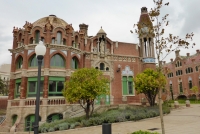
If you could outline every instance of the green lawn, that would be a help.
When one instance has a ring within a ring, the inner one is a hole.
[[[181,104],[186,104],[186,100],[182,99],[178,100],[171,100],[167,102],[170,103],[174,103],[174,101],[178,101],[180,105]],[[188,101],[190,101],[190,104],[200,104],[200,100],[195,100],[193,99]]]

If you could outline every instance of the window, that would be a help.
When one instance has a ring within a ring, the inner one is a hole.
[[[15,98],[16,98],[20,97],[20,93],[21,83],[21,79],[17,79],[15,82]]]
[[[34,129],[33,124],[34,126],[35,119],[35,115],[30,115],[26,117],[25,120],[25,131],[33,131]],[[39,115],[39,121],[41,121],[41,117]]]
[[[28,80],[28,88],[27,97],[35,97],[37,92],[37,77],[31,77],[33,78],[29,77]],[[41,77],[40,88],[40,93],[42,96],[43,92],[43,82],[44,84],[43,80],[44,82],[44,77]]]
[[[173,77],[173,73],[168,73],[168,78]]]
[[[172,93],[172,84],[170,84],[170,90]]]
[[[36,54],[35,54],[30,58],[29,63],[30,68],[31,67],[35,67],[38,66],[38,61],[36,57]],[[42,61],[42,67],[44,64],[44,58]]]
[[[73,57],[71,61],[71,65],[72,69],[78,69],[78,59],[75,57]]]
[[[192,80],[190,80],[188,81],[189,89],[193,88],[192,87]]]
[[[65,64],[64,59],[61,55],[57,54],[56,54],[51,58],[50,65],[52,67],[65,67]]]
[[[37,30],[35,32],[35,44],[38,44],[40,40],[40,32],[41,31]]]
[[[133,95],[134,94],[133,89],[134,89],[133,86],[133,77],[132,76],[128,76],[127,78],[127,76],[123,76],[122,84],[123,86],[123,95]]]
[[[198,71],[198,66],[195,67],[196,71]]]
[[[59,32],[57,32],[56,41],[57,44],[61,44],[62,40],[62,34],[59,30]]]
[[[60,120],[63,119],[63,115],[59,113],[54,113],[56,114],[52,114],[47,117],[47,122],[51,122],[56,120]]]
[[[179,90],[181,94],[183,91],[182,82],[179,82]]]
[[[23,64],[23,58],[20,56],[17,61],[16,64],[16,69],[21,69]]]
[[[13,115],[12,118],[12,125],[14,125],[16,121],[18,116],[17,115]]]
[[[106,67],[106,71],[109,71],[109,69],[110,68]]]
[[[186,74],[191,73],[193,72],[193,68],[189,67],[187,68],[186,69]]]
[[[176,72],[176,76],[182,75],[182,70],[177,70]]]
[[[104,70],[104,63],[100,63],[100,70]]]
[[[62,91],[64,87],[65,78],[63,77],[49,77],[49,96],[62,96]]]
[[[175,66],[178,67],[182,66],[182,63],[180,61],[176,61],[176,62]]]
[[[52,38],[51,44],[55,44],[55,38]]]

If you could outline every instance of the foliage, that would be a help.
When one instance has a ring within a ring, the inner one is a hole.
[[[151,69],[146,69],[145,71],[139,74],[135,77],[134,81],[136,88],[137,93],[144,93],[150,105],[153,106],[155,105],[155,98],[158,93],[159,90],[157,89],[162,88],[164,87],[166,83],[166,79],[165,76],[157,71],[155,71]]]
[[[67,119],[59,120],[49,123],[45,123],[40,126],[39,129],[40,132],[59,131],[63,130],[72,129],[73,129],[79,126],[80,127],[87,127],[92,126],[101,125],[104,123],[112,123],[128,121],[137,121],[142,119],[154,117],[159,116],[159,111],[158,106],[153,106],[155,107],[129,107],[125,109],[115,109],[106,111],[100,114],[95,114],[88,119],[86,119],[83,117],[79,117]],[[163,106],[163,113],[170,113],[170,111],[169,107],[165,106]]]
[[[198,87],[197,86],[193,86],[191,89],[191,91],[193,91],[196,95],[198,92]]]
[[[98,96],[102,95],[103,94],[109,94],[108,87],[107,82],[108,84],[108,79],[106,79],[101,71],[93,68],[89,69],[90,68],[81,68],[83,69],[79,69],[72,74],[70,78],[70,80],[65,83],[65,87],[63,91],[63,95],[64,95],[68,102],[79,102],[82,107],[85,111],[87,119],[88,118],[92,115],[93,111],[94,99]],[[86,104],[87,105],[83,105],[82,102],[85,102]],[[91,109],[90,107],[92,106],[92,110],[89,109]]]
[[[139,131],[134,132],[131,134],[160,134],[156,132],[151,132],[139,130]]]

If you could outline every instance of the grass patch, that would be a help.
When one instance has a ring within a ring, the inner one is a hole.
[[[140,131],[137,131],[130,134],[160,134],[156,132],[152,132],[139,130]]]
[[[168,103],[174,103],[174,101],[178,101],[180,105],[181,104],[186,104],[185,100],[186,102],[186,99],[180,99],[178,100],[169,100]],[[190,104],[200,104],[200,100],[190,99],[189,98]]]
[[[115,109],[104,112],[103,112],[100,114],[95,114],[87,120],[86,118],[85,120],[85,116],[83,117],[70,118],[61,120],[57,120],[53,122],[49,123],[45,123],[43,124],[39,127],[39,131],[43,133],[57,131],[65,130],[69,129],[73,129],[77,127],[87,127],[91,126],[102,125],[102,123],[112,123],[128,121],[136,121],[147,118],[151,118],[154,117],[159,116],[159,110],[158,106],[154,106],[156,107],[136,107],[132,108],[128,107],[124,109]],[[165,105],[163,105],[163,114],[170,113],[170,108]]]

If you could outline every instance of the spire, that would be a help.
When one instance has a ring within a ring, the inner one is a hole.
[[[101,28],[98,32],[97,34],[106,34],[104,30],[102,29],[102,25]]]

